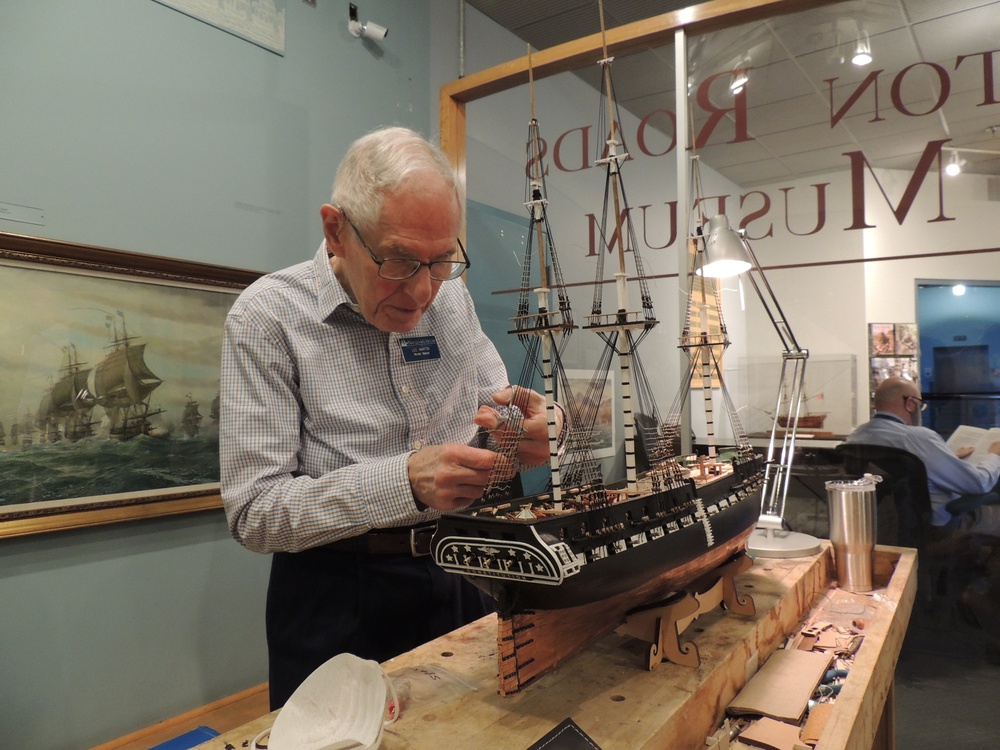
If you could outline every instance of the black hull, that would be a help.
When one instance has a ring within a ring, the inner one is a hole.
[[[717,564],[715,552],[738,540],[742,542],[758,522],[763,472],[760,458],[737,467],[733,473],[696,490],[693,482],[620,501],[602,508],[530,521],[498,519],[479,509],[447,514],[440,519],[431,549],[438,564],[444,569],[464,576],[494,599],[501,613],[569,608],[608,599],[661,579],[674,590],[701,577]],[[514,506],[531,499],[509,501]]]

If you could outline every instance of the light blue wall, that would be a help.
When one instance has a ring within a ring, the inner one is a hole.
[[[376,126],[398,122],[426,131],[429,123],[429,1],[372,0],[360,3],[361,14],[390,28],[381,46],[349,36],[347,0],[318,0],[316,9],[299,0],[287,0],[285,53],[282,57],[151,0],[55,0],[45,3],[5,2],[0,28],[0,201],[44,209],[44,227],[0,220],[2,230],[148,253],[269,271],[311,254],[320,237],[317,207],[327,198],[340,154],[355,137]]]
[[[0,230],[269,272],[312,255],[321,237],[317,207],[327,199],[336,163],[350,140],[375,127],[399,122],[429,133],[437,130],[436,87],[430,83],[430,12],[455,15],[457,4],[426,0],[369,0],[359,3],[362,15],[390,28],[382,47],[356,40],[347,33],[348,0],[287,1],[285,56],[279,56],[150,0],[5,1],[0,22],[0,202],[43,209],[43,225],[0,220]],[[221,510],[0,541],[0,726],[5,746],[34,750],[90,747],[267,680],[262,608],[270,558],[245,551],[229,538]],[[15,320],[18,312],[4,309],[0,293],[0,314]]]
[[[263,604],[268,558],[245,551],[229,538],[221,510],[182,517],[131,522],[121,525],[3,540],[0,548],[0,673],[0,726],[13,747],[46,749],[91,747],[267,680],[263,628]]]

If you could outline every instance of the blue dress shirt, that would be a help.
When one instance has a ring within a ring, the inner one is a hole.
[[[846,442],[875,444],[904,449],[920,458],[926,470],[933,513],[932,523],[939,526],[947,524],[952,517],[945,507],[948,502],[964,494],[977,494],[991,491],[1000,477],[1000,456],[989,454],[978,466],[958,458],[937,432],[925,427],[908,425],[896,415],[888,412],[876,412],[874,418],[858,427],[846,438]]]

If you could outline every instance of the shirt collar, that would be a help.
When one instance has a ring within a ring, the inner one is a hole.
[[[340,307],[344,307],[360,315],[360,310],[358,306],[349,296],[335,275],[327,253],[325,239],[321,244],[314,258],[315,276],[317,283],[317,294],[321,309],[328,316]]]
[[[906,422],[897,415],[890,412],[879,411],[874,414],[873,418],[888,420],[897,422],[905,426]]]

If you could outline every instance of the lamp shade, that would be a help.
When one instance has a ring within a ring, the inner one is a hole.
[[[709,218],[708,229],[705,239],[705,262],[695,273],[710,278],[723,278],[735,276],[748,270],[751,264],[742,239],[730,226],[728,219],[723,213]]]

